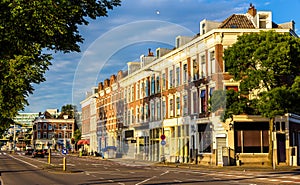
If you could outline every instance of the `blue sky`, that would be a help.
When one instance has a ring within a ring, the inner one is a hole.
[[[34,85],[35,90],[33,94],[29,96],[29,106],[25,107],[25,112],[42,112],[48,109],[59,109],[66,104],[76,104],[80,111],[80,106],[79,102],[85,98],[85,92],[90,91],[91,87],[96,86],[99,82],[120,70],[126,70],[126,63],[130,61],[138,61],[140,56],[148,53],[148,48],[151,48],[153,52],[158,47],[165,47],[172,48],[175,42],[175,36],[181,35],[193,36],[199,32],[199,22],[204,19],[222,21],[233,13],[246,13],[250,3],[254,5],[258,11],[271,10],[274,23],[282,23],[294,20],[296,24],[296,32],[300,36],[300,18],[299,14],[300,6],[300,0],[254,0],[250,1],[244,0],[124,0],[120,6],[109,12],[108,17],[102,17],[96,20],[92,20],[88,26],[80,27],[80,31],[85,39],[84,43],[81,46],[81,52],[65,54],[57,53],[52,61],[52,65],[46,75],[46,81],[38,85]]]

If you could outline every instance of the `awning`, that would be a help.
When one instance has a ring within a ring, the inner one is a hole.
[[[87,145],[85,144],[89,145],[90,144],[90,140],[88,139],[86,140],[79,140],[77,143],[77,145]]]

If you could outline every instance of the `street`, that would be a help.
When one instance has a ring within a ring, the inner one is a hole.
[[[223,170],[226,168],[191,168],[173,167],[161,165],[155,165],[154,163],[120,159],[102,160],[101,158],[89,157],[66,156],[67,160],[67,172],[62,171],[62,160],[64,156],[57,153],[53,154],[51,160],[52,165],[47,165],[47,157],[43,158],[31,158],[31,156],[26,156],[21,153],[11,154],[7,152],[0,152],[0,169],[2,182],[1,185],[14,185],[18,184],[27,185],[75,185],[107,184],[130,185],[140,185],[145,184],[150,185],[159,184],[163,185],[168,184],[249,184],[300,184],[300,171],[262,171],[258,169],[249,171],[247,170]]]

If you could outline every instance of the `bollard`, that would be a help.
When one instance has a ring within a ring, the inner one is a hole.
[[[51,149],[49,149],[48,158],[48,164],[51,164]]]
[[[63,171],[66,171],[66,157],[64,157],[63,160]]]

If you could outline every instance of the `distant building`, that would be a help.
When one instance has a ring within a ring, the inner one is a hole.
[[[47,110],[45,113],[41,114],[34,120],[33,125],[33,131],[32,144],[35,148],[46,149],[50,148],[53,149],[59,149],[66,148],[71,149],[75,146],[72,146],[71,141],[71,140],[74,136],[75,119],[71,119],[66,115],[61,115],[59,116],[58,112],[51,112],[55,114],[51,115]]]

